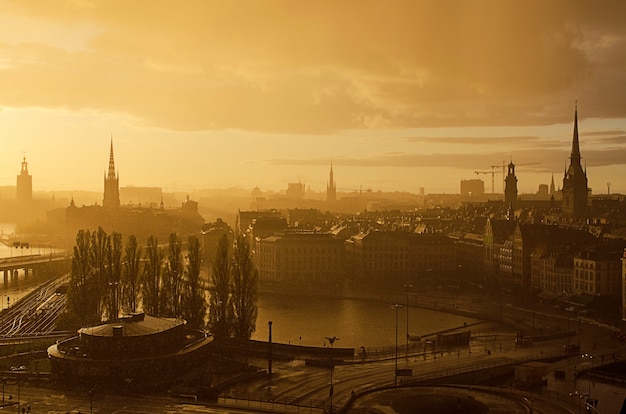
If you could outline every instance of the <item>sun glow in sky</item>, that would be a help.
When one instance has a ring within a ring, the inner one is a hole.
[[[571,148],[575,102],[578,98],[580,146],[593,194],[606,193],[610,181],[612,193],[626,193],[626,24],[626,3],[618,0],[595,3],[581,0],[527,1],[288,1],[70,1],[0,0],[0,185],[13,185],[25,151],[35,190],[101,190],[112,136],[121,186],[161,186],[167,191],[233,187],[283,190],[289,182],[301,181],[315,191],[325,191],[331,160],[338,188],[418,192],[421,186],[429,193],[458,193],[460,180],[480,177],[490,192],[491,174],[474,174],[511,160],[517,164],[518,191],[533,194],[540,184],[549,184],[552,174],[559,188]],[[501,190],[500,176],[496,176],[496,191]]]

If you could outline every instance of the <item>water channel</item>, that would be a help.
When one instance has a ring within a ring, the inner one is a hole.
[[[340,338],[333,346],[354,348],[394,346],[396,339],[396,311],[392,306],[393,302],[385,301],[347,299],[331,297],[297,296],[275,293],[261,293],[258,300],[257,328],[252,339],[267,341],[269,332],[268,322],[272,320],[272,341],[310,346],[330,346],[325,337],[335,336]],[[471,318],[409,306],[408,310],[409,334],[413,337],[476,322]],[[406,344],[407,320],[407,308],[405,304],[397,311],[398,341],[399,345]]]

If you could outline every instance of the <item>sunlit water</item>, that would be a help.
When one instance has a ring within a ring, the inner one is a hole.
[[[253,339],[268,341],[269,332],[268,321],[272,321],[272,338],[274,342],[319,346],[329,345],[325,338],[335,336],[340,338],[333,346],[354,348],[394,346],[396,338],[396,310],[392,308],[390,303],[326,297],[298,296],[264,293],[259,296],[257,326]],[[475,322],[474,319],[441,312],[409,307],[409,335],[422,335]],[[407,308],[403,307],[398,310],[398,344],[406,344],[406,324]]]

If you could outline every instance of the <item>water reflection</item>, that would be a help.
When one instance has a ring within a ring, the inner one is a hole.
[[[388,303],[348,299],[340,299],[324,297],[296,296],[281,294],[261,293],[258,302],[259,308],[257,322],[257,329],[252,339],[268,341],[267,321],[272,321],[272,340],[276,342],[307,345],[308,346],[325,346],[325,336],[337,336],[341,339],[335,346],[352,348],[393,346],[395,342],[396,323],[395,312]],[[422,335],[475,322],[474,319],[446,313],[409,307],[409,334],[414,335]],[[399,344],[404,344],[406,337],[406,312],[399,312],[398,329]]]

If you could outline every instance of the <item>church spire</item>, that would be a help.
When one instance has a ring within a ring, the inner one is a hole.
[[[572,147],[570,159],[571,159],[571,165],[580,165],[581,155],[580,157],[579,141],[578,130],[577,107],[577,101],[576,99],[575,112],[574,129],[573,134]]]
[[[113,144],[112,138],[111,136],[110,151],[108,173],[107,177],[108,179],[112,179],[116,178],[115,167],[114,159]]]
[[[334,178],[333,168],[332,163],[332,159],[331,161],[330,170],[329,181],[327,184],[327,201],[332,202],[336,201],[336,184]]]
[[[114,155],[112,138],[111,136],[110,151],[109,164],[108,169],[108,173],[104,179],[104,194],[103,205],[105,208],[116,207],[120,206],[119,189],[119,178],[115,171]]]

